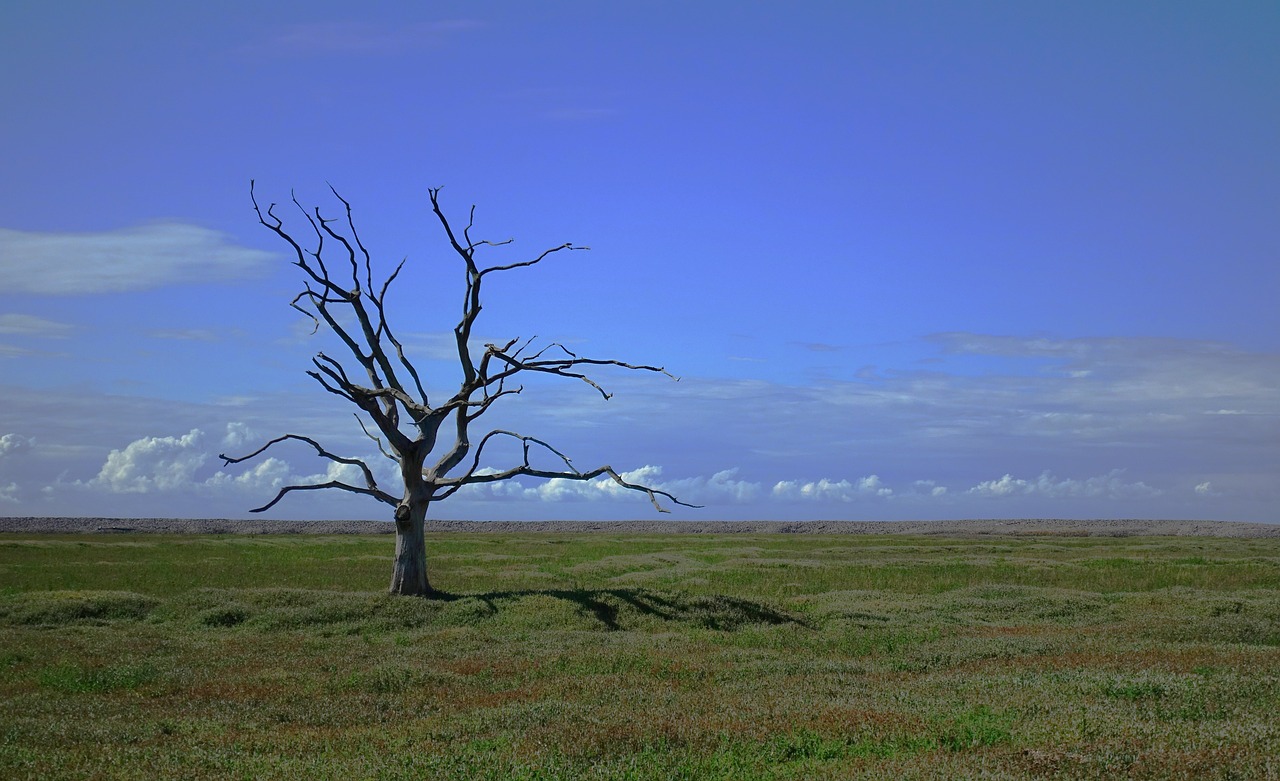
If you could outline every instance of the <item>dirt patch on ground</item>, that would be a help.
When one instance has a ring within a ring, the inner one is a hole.
[[[923,534],[949,536],[1014,535],[1091,536],[1153,536],[1280,537],[1280,524],[1192,520],[1104,520],[1008,519],[1000,520],[920,521],[814,521],[792,522],[762,521],[613,521],[609,522],[571,521],[491,522],[481,521],[429,521],[428,532],[500,533],[721,534],[753,533],[846,534]],[[391,534],[395,529],[389,521],[295,521],[198,519],[16,518],[0,518],[0,532],[77,534],[94,533],[253,534]]]

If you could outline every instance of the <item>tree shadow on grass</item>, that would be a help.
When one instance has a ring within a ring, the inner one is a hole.
[[[733,631],[748,625],[794,625],[811,629],[804,620],[772,607],[746,599],[722,595],[695,595],[638,588],[615,588],[611,589],[556,589],[500,591],[477,594],[437,593],[436,598],[449,602],[470,598],[484,603],[488,615],[497,615],[505,606],[527,597],[543,596],[566,601],[574,605],[585,615],[591,616],[606,629],[614,631],[628,628],[628,616],[651,618],[723,631]]]

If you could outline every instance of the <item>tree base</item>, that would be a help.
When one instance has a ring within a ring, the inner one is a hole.
[[[421,510],[411,511],[409,517],[396,520],[396,546],[392,577],[388,593],[394,595],[430,597],[437,594],[428,581],[424,531],[426,508],[422,506]]]

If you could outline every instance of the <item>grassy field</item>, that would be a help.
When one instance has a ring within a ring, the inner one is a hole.
[[[57,536],[0,534],[0,778],[808,779],[813,778],[1280,778],[1280,543],[1274,539],[745,535],[434,535],[429,540],[433,583],[453,596],[437,601],[386,598],[393,541],[389,537]]]

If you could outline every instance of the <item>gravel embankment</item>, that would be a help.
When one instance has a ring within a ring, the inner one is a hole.
[[[523,522],[434,521],[428,523],[428,532],[492,533],[523,532],[645,534],[680,533],[930,534],[963,536],[990,535],[1134,536],[1280,537],[1280,524],[1184,520],[1067,520],[1023,519],[1015,520],[915,521],[817,521],[795,522],[757,521],[750,522],[634,521],[592,522],[583,521]],[[0,533],[53,533],[74,534],[99,533],[240,534],[390,534],[393,530],[392,523],[376,521],[309,521],[188,519],[28,518],[0,518]]]

